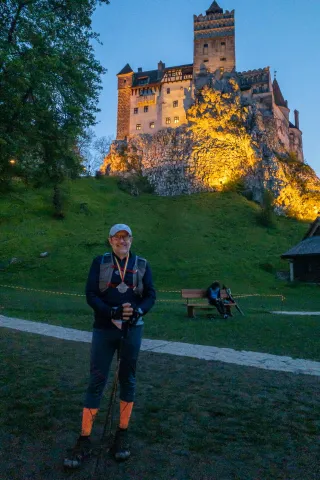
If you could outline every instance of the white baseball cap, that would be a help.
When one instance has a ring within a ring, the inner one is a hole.
[[[112,226],[109,233],[109,237],[111,237],[115,235],[120,231],[125,231],[131,236],[132,236],[132,232],[130,228],[130,227],[125,224],[116,224]]]

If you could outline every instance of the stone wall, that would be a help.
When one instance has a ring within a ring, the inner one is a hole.
[[[103,168],[109,165],[110,174],[137,173],[147,178],[157,194],[162,196],[188,194],[209,191],[221,191],[235,188],[236,183],[254,200],[261,203],[265,189],[271,190],[275,199],[275,209],[278,214],[292,215],[298,218],[310,220],[314,219],[320,212],[320,181],[311,167],[290,157],[276,134],[277,127],[276,121],[272,116],[266,117],[254,101],[249,105],[241,105],[241,95],[237,86],[231,82],[228,88],[223,89],[224,93],[207,88],[199,102],[188,111],[189,124],[175,129],[170,128],[161,130],[152,135],[147,134],[129,137],[124,141],[115,141],[105,161]]]
[[[121,140],[125,138],[129,134],[130,130],[130,105],[131,93],[132,75],[130,74],[127,76],[122,76],[118,78],[118,100],[117,123],[117,140]]]

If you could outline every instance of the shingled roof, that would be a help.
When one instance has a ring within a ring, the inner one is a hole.
[[[310,237],[319,236],[320,238],[320,216],[316,218],[314,222],[312,222],[306,234],[303,239],[305,239]]]
[[[281,255],[281,258],[293,258],[298,256],[302,256],[306,255],[311,256],[319,255],[320,257],[320,236],[313,236],[315,237],[310,237],[302,241],[298,244],[290,249],[285,254]]]
[[[206,12],[207,15],[211,14],[222,13],[223,13],[223,9],[220,7],[216,1],[214,1],[211,5],[209,9]]]
[[[134,74],[132,87],[136,87],[141,86],[141,87],[155,84],[160,83],[163,77],[167,71],[178,69],[178,70],[182,70],[183,75],[184,74],[192,73],[193,64],[187,64],[185,65],[176,66],[170,67],[166,67],[164,70],[160,71],[158,69],[149,71],[137,72]],[[147,82],[141,85],[139,81],[143,78],[147,78]]]
[[[274,79],[273,82],[273,89],[275,101],[276,105],[288,108],[287,102],[285,101],[283,96],[279,85],[276,79]]]
[[[133,71],[128,63],[125,66],[117,75],[121,75],[131,73],[133,73]]]
[[[162,80],[159,77],[159,71],[157,70],[152,70],[150,71],[138,72],[134,74],[133,82],[132,86],[135,87],[135,86],[139,86],[139,80],[143,78],[147,77],[148,81],[145,85],[148,85],[158,83]],[[162,73],[161,76],[162,78]]]

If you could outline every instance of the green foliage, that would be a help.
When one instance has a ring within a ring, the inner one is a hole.
[[[94,123],[103,68],[95,58],[92,43],[98,37],[91,29],[91,17],[98,3],[110,3],[93,0],[71,0],[64,2],[57,0],[31,0],[24,2],[16,0],[4,0],[0,6],[0,184],[5,184],[17,175],[25,179],[28,185],[32,179],[38,183],[51,182],[55,185],[64,178],[76,176],[79,172],[80,158],[75,148],[76,140],[88,126]],[[16,164],[14,170],[8,161],[15,158]]]
[[[261,263],[259,266],[262,270],[267,272],[270,273],[275,273],[275,270],[272,264],[270,263]]]
[[[154,189],[148,180],[148,178],[138,174],[133,174],[126,177],[121,177],[118,181],[118,185],[121,190],[130,194],[130,195],[137,196],[143,193],[147,193],[151,194],[154,193]]]
[[[241,179],[235,179],[231,180],[224,185],[224,191],[237,192],[235,193],[243,194],[244,191],[245,193],[245,184],[243,180]]]
[[[274,227],[275,225],[274,212],[273,208],[274,204],[274,197],[271,191],[267,189],[266,188],[263,195],[263,199],[260,212],[258,212],[257,216],[257,220],[258,224],[264,227]]]

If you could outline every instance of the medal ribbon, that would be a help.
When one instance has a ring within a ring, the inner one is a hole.
[[[120,265],[118,262],[116,257],[114,255],[114,259],[117,265],[117,266],[122,283],[125,283],[124,280],[127,269],[128,262],[129,256],[130,255],[127,255],[125,264],[124,268],[123,273],[122,273]]]

